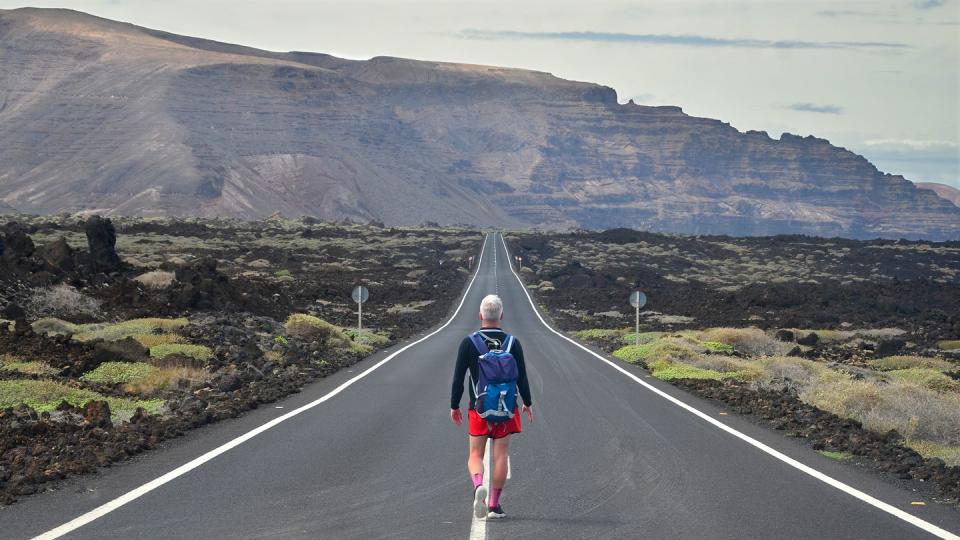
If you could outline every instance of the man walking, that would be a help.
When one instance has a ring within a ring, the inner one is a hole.
[[[474,485],[474,513],[477,518],[504,518],[505,514],[500,503],[500,497],[506,481],[508,462],[509,435],[521,432],[520,409],[526,413],[529,421],[533,422],[532,401],[524,361],[523,350],[518,340],[503,331],[500,327],[503,316],[503,302],[497,295],[488,295],[482,300],[480,308],[480,330],[465,338],[460,345],[452,384],[450,418],[459,427],[463,422],[460,406],[465,374],[470,374],[468,425],[469,441],[468,469]],[[483,484],[483,460],[488,438],[491,442],[492,472],[489,497]],[[522,399],[522,406],[515,401],[517,391]]]

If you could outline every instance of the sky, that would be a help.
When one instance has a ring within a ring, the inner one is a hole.
[[[885,172],[905,175],[909,180],[942,182],[960,188],[960,0],[787,1],[775,0],[591,0],[377,0],[106,0],[34,1],[29,6],[70,8],[147,27],[272,50],[323,52],[354,59],[387,56],[516,67],[547,71],[561,78],[599,83],[615,88],[622,102],[680,106],[687,114],[720,119],[743,131],[764,130],[777,139],[783,132],[820,137],[865,156]],[[24,7],[25,3],[0,0],[0,8]]]

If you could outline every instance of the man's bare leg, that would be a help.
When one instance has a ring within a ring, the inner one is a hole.
[[[507,480],[508,466],[509,436],[492,440],[491,451],[491,460],[492,464],[491,481],[491,491],[488,500],[489,511],[487,518],[501,518],[505,516],[500,506],[499,500],[501,492]]]
[[[487,514],[487,490],[483,483],[483,462],[487,437],[469,436],[469,445],[468,468],[474,483],[475,488],[474,499],[474,515],[478,518],[484,518]]]
[[[468,470],[471,475],[483,473],[483,461],[485,453],[485,448],[487,440],[487,436],[469,436],[469,443]]]
[[[509,436],[492,440],[491,457],[492,466],[491,487],[498,489],[502,489],[506,483],[508,467]]]

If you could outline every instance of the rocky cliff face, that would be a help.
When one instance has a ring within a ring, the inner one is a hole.
[[[915,183],[918,188],[930,190],[936,193],[938,196],[951,202],[960,208],[960,189],[945,184],[929,182]]]
[[[349,61],[322,54],[268,52],[154,31],[69,11],[24,9],[0,13],[0,200],[27,212],[98,211],[106,214],[267,216],[276,213],[414,224],[430,221],[484,225],[606,228],[619,226],[688,233],[768,234],[785,232],[823,235],[960,238],[960,209],[901,178],[882,173],[863,158],[820,139],[784,135],[779,141],[759,132],[742,133],[720,121],[688,116],[678,108],[618,104],[614,90],[531,71],[378,57],[367,61]]]

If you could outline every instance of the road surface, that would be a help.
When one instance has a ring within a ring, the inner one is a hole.
[[[540,320],[511,267],[500,235],[487,236],[477,270],[460,308],[443,328],[424,339],[420,336],[310,386],[301,393],[237,419],[199,430],[164,448],[95,475],[75,479],[60,490],[33,497],[0,511],[0,538],[27,538],[46,533],[67,538],[648,538],[930,538],[960,532],[960,511],[939,505],[911,506],[911,494],[849,466],[831,461],[790,440],[731,415],[721,415],[716,407],[650,378],[640,368],[600,358],[549,330]],[[509,519],[488,523],[471,519],[472,486],[465,468],[466,432],[448,422],[448,392],[458,344],[476,325],[480,298],[489,293],[501,294],[506,308],[504,328],[523,342],[534,401],[535,422],[512,441],[511,479],[501,500]]]

